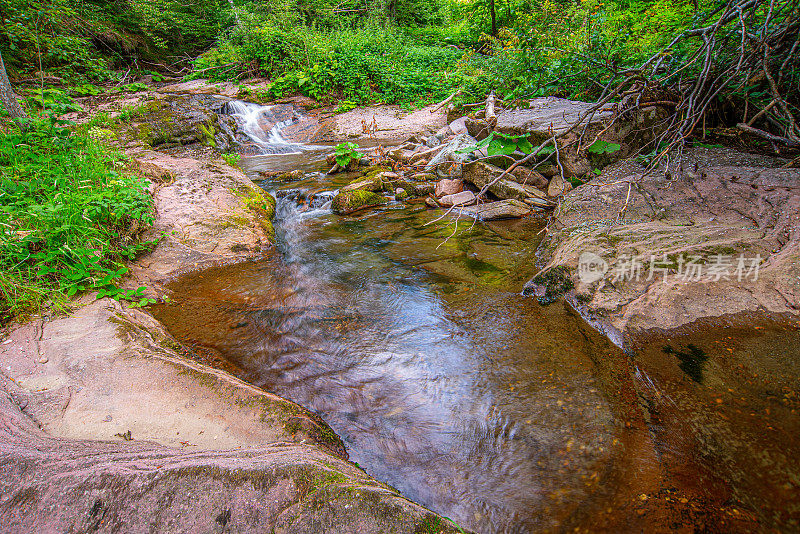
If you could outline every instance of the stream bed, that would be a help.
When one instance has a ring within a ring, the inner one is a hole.
[[[260,183],[277,197],[277,248],[271,258],[189,274],[171,284],[171,303],[154,306],[154,313],[183,343],[220,354],[245,380],[317,412],[343,440],[352,461],[405,496],[476,532],[605,531],[697,531],[727,532],[800,528],[799,416],[800,338],[797,326],[766,323],[758,329],[713,325],[648,340],[634,355],[624,353],[562,303],[544,306],[520,293],[525,282],[535,274],[535,254],[543,223],[533,218],[477,224],[462,218],[455,233],[452,219],[434,222],[439,214],[419,203],[396,203],[343,218],[326,209],[330,193],[348,181],[347,175],[325,176],[321,149],[241,158],[240,166],[257,182],[261,171],[303,169],[306,175],[287,182],[272,177]]]

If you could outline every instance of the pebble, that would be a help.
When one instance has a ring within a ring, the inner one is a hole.
[[[48,363],[49,359],[47,357],[43,356],[42,357],[38,359],[38,361],[40,364],[44,364]]]

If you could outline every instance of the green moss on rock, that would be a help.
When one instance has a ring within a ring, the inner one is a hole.
[[[332,200],[332,210],[339,215],[346,215],[365,208],[386,204],[389,201],[384,197],[372,192],[358,189],[349,191],[342,191]]]
[[[258,188],[241,186],[237,189],[232,190],[233,194],[242,200],[245,207],[247,209],[256,215],[258,222],[271,241],[274,241],[274,237],[275,233],[272,221],[275,215],[276,200],[272,195]]]
[[[533,278],[525,291],[526,294],[532,294],[536,295],[538,302],[543,305],[550,304],[562,298],[563,295],[574,288],[574,283],[570,277],[568,268],[564,266],[557,266]]]

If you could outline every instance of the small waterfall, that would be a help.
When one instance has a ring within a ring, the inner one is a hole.
[[[273,124],[269,131],[265,131],[263,124],[273,106],[266,106],[234,100],[226,104],[225,110],[237,123],[239,131],[245,136],[247,140],[256,146],[261,154],[297,154],[303,151],[302,145],[288,142],[280,133],[282,129],[294,123],[295,119],[291,118]]]

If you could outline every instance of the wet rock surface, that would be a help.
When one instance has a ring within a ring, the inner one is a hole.
[[[201,363],[236,372],[236,366],[212,350],[192,350],[174,340],[150,315],[105,299],[80,307],[72,316],[16,326],[0,345],[0,529],[11,532],[248,532],[269,530],[273,532],[458,532],[456,525],[409,501],[349,462],[341,441],[321,419],[301,407]],[[160,238],[154,249],[131,265],[130,287],[147,284],[148,296],[161,297],[164,282],[178,273],[265,256],[272,250],[275,200],[235,168],[214,157],[228,147],[198,127],[233,119],[219,115],[224,99],[194,94],[144,100],[155,109],[164,111],[163,117],[146,114],[122,125],[120,141],[133,160],[132,167],[151,181],[157,220],[144,238]],[[214,99],[214,108],[202,106],[204,99]]]
[[[120,131],[130,139],[160,150],[174,149],[199,144],[223,152],[233,151],[236,126],[234,121],[222,112],[227,99],[204,95],[183,95],[165,94],[140,104],[131,119],[122,125]]]

